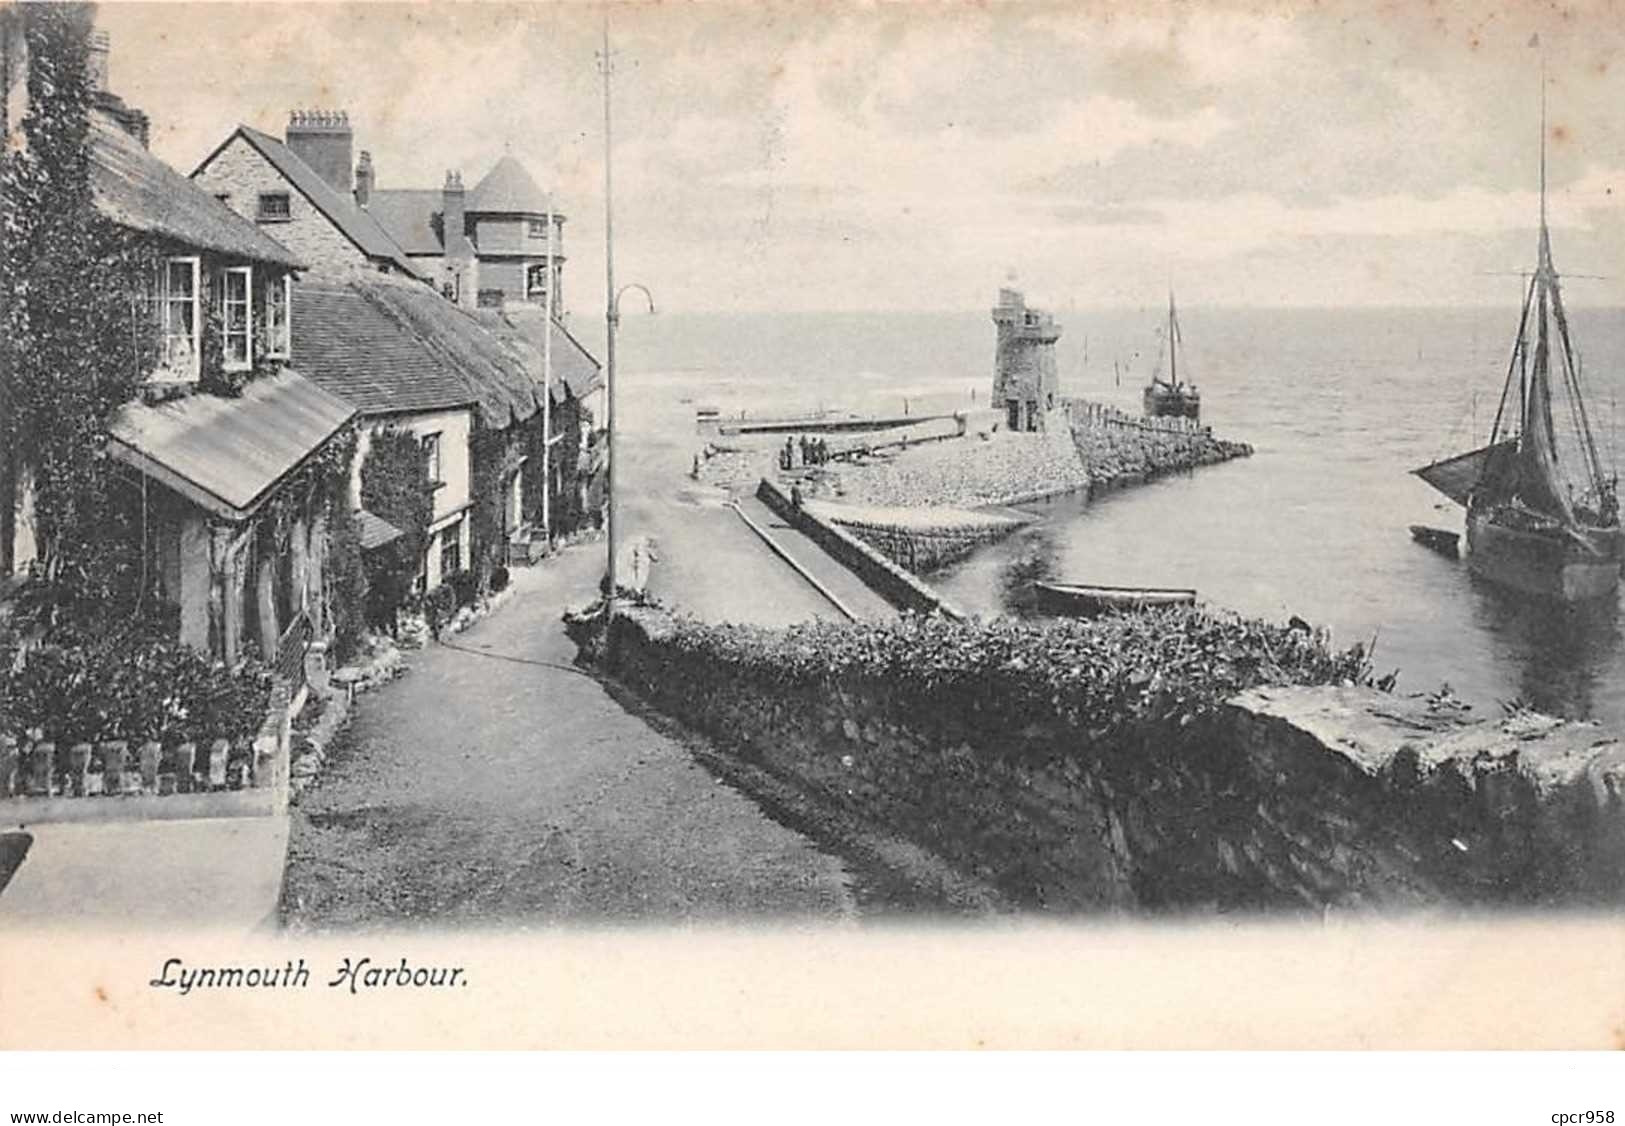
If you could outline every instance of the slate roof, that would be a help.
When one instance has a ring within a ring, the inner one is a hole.
[[[380,224],[350,197],[337,191],[280,140],[246,125],[240,125],[231,137],[241,136],[258,151],[343,234],[370,258],[389,260],[411,276],[422,278],[422,274]],[[201,170],[233,138],[229,138],[198,166]]]
[[[467,213],[516,213],[542,215],[548,211],[547,196],[520,162],[510,154],[504,154],[467,197],[466,208]]]
[[[192,246],[240,258],[298,268],[305,266],[291,251],[147,151],[102,112],[91,114],[90,152],[92,192],[96,208],[104,217],[127,228],[168,237]]]
[[[381,517],[363,508],[356,512],[360,536],[360,545],[363,550],[372,550],[392,542],[402,537],[405,533]]]
[[[564,402],[566,393],[579,401],[601,385],[601,369],[597,360],[557,321],[552,324],[553,339],[552,355],[553,399],[556,404]],[[534,379],[541,380],[544,368],[545,328],[549,320],[544,309],[538,307],[516,306],[500,311],[482,310],[478,316],[495,331],[516,343],[525,354]]]
[[[293,352],[299,367],[311,380],[370,415],[466,408],[477,399],[463,376],[440,355],[427,347],[415,331],[351,283],[308,278],[294,286],[293,317]],[[432,300],[444,301],[416,283],[397,283],[419,289]]]
[[[277,374],[252,380],[237,399],[199,393],[153,405],[133,403],[122,408],[110,422],[110,455],[163,483],[212,514],[238,521],[248,518],[270,496],[276,485],[320,448],[356,414],[355,408],[289,368]]]
[[[431,189],[375,189],[370,192],[366,210],[407,254],[438,255],[443,252],[443,242],[433,218],[443,210],[443,192]]]
[[[532,416],[540,409],[542,389],[539,369],[533,375],[521,351],[495,333],[472,314],[425,287],[377,276],[357,277],[351,284],[393,317],[410,326],[433,353],[457,371],[472,394],[485,425],[499,429]]]

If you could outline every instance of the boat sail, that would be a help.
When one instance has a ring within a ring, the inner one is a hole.
[[[1558,275],[1553,264],[1546,212],[1545,113],[1543,96],[1542,117],[1540,224],[1537,263],[1526,289],[1516,337],[1488,445],[1412,471],[1465,509],[1469,569],[1490,581],[1518,591],[1573,602],[1609,595],[1617,590],[1625,547],[1619,521],[1616,472],[1604,470],[1591,428],[1580,365],[1576,361]],[[1555,413],[1566,423],[1561,434],[1554,418],[1554,398],[1564,407]]]
[[[1162,378],[1160,361],[1143,393],[1144,415],[1151,417],[1164,416],[1198,418],[1200,411],[1200,394],[1193,383],[1181,383],[1178,372],[1178,351],[1182,343],[1173,294],[1170,290],[1166,342],[1169,359],[1169,373],[1167,379]]]

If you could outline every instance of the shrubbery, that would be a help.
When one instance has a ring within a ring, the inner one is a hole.
[[[10,652],[0,670],[0,731],[23,740],[30,732],[60,745],[118,739],[136,742],[157,740],[168,744],[224,737],[230,739],[254,735],[264,718],[272,683],[265,668],[250,662],[234,672],[180,643],[124,634],[73,645],[49,644],[30,649],[20,661]]]
[[[679,619],[663,646],[683,666],[720,668],[719,683],[734,679],[788,685],[884,685],[895,706],[945,720],[978,718],[978,724],[1018,725],[1055,718],[1098,738],[1144,722],[1184,727],[1214,711],[1225,699],[1247,688],[1270,684],[1370,683],[1372,667],[1362,646],[1335,652],[1324,632],[1275,625],[1195,609],[1177,608],[1097,619],[1033,622],[1010,619],[955,621],[941,617],[908,616],[885,623],[810,623],[781,630]]]

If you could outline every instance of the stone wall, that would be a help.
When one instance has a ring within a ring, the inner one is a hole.
[[[1013,519],[993,519],[956,526],[925,527],[896,521],[856,518],[834,512],[841,506],[817,505],[814,513],[824,517],[872,547],[896,564],[915,574],[927,574],[971,554],[979,546],[1004,538],[1023,525],[1024,521]],[[931,513],[930,508],[913,511]]]
[[[1625,755],[1596,728],[1542,718],[1429,727],[1426,703],[1362,689],[1268,689],[1240,697],[1219,713],[1188,725],[1146,723],[1103,746],[1064,721],[1016,722],[994,700],[956,707],[903,702],[881,681],[834,680],[807,671],[746,669],[713,658],[661,611],[631,608],[615,622],[616,674],[651,703],[819,801],[925,848],[1019,905],[1044,912],[1288,910],[1409,906],[1619,902],[1625,825],[1621,802]]]
[[[213,195],[227,194],[226,205],[251,222],[257,222],[259,194],[281,191],[289,196],[290,220],[258,224],[262,230],[284,245],[313,270],[337,273],[369,268],[369,258],[247,141],[238,135],[191,177],[196,184]]]
[[[0,734],[0,814],[8,823],[22,825],[72,821],[161,820],[263,816],[287,810],[292,718],[306,700],[305,690],[295,693],[289,684],[279,680],[273,688],[264,720],[254,737],[231,740],[219,738],[177,743],[108,741],[60,747],[48,742],[19,742]]]
[[[962,613],[933,589],[874,548],[832,522],[823,519],[803,507],[797,508],[776,484],[765,478],[759,482],[757,497],[778,515],[822,547],[830,556],[853,572],[868,586],[898,609],[920,613],[941,613],[954,618],[963,617]]]
[[[1094,487],[1132,483],[1147,480],[1168,472],[1186,470],[1252,455],[1254,449],[1249,444],[1215,438],[1210,428],[1182,418],[1148,418],[1131,415],[1111,407],[1078,399],[1065,400],[1072,438]]]

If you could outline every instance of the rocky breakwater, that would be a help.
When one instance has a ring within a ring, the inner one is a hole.
[[[850,503],[874,506],[953,506],[964,508],[1010,504],[1045,495],[1055,495],[1087,488],[1091,480],[1063,424],[1041,434],[983,430],[965,437],[902,450],[894,458],[838,468],[829,476],[825,495]]]
[[[1139,418],[1093,404],[1078,402],[1070,405],[1068,411],[1072,440],[1078,456],[1094,486],[1103,487],[1145,481],[1166,473],[1191,469],[1252,455],[1254,449],[1247,443],[1214,438],[1211,428],[1195,426],[1182,420]]]

